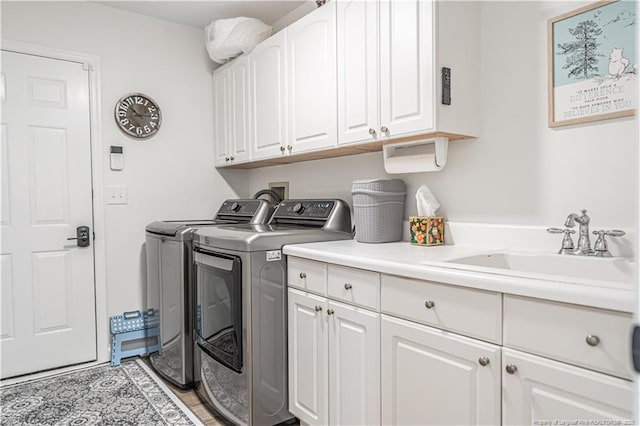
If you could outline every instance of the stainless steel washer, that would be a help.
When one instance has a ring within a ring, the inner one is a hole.
[[[240,223],[260,224],[268,221],[273,211],[272,205],[264,200],[253,199],[241,200],[226,200],[221,206],[213,220],[162,221],[150,223],[146,228],[147,280],[147,309],[153,309],[159,313],[160,319],[161,352],[150,355],[150,362],[157,372],[181,388],[189,388],[193,386],[193,348],[194,300],[192,242],[193,233],[199,228]]]
[[[196,267],[196,345],[194,349],[194,378],[196,390],[201,398],[230,422],[240,425],[275,425],[294,418],[288,411],[287,380],[287,282],[286,258],[281,253],[282,245],[307,242],[352,239],[349,207],[342,200],[284,200],[277,208],[269,225],[233,225],[199,229],[194,235],[194,260]]]

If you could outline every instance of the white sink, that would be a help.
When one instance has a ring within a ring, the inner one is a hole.
[[[634,282],[635,276],[635,268],[633,263],[624,258],[602,258],[552,254],[497,253],[487,253],[450,259],[446,261],[452,267],[460,266],[464,269],[471,269],[464,266],[474,267],[489,268],[516,273],[520,273],[547,275],[575,278],[586,280],[624,284],[630,284]]]

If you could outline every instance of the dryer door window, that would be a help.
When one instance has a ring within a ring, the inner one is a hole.
[[[196,340],[200,348],[211,357],[225,366],[237,372],[242,372],[242,278],[241,269],[242,263],[240,257],[217,253],[195,251],[197,293],[196,298]]]

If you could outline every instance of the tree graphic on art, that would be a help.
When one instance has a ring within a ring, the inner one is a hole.
[[[587,20],[578,23],[575,27],[568,29],[569,33],[577,40],[564,43],[558,43],[558,55],[568,55],[566,58],[566,64],[561,68],[570,70],[567,77],[577,79],[587,79],[598,75],[598,57],[602,57],[605,55],[597,53],[597,48],[601,45],[597,41],[598,36],[602,35],[602,30],[596,22],[592,20]]]

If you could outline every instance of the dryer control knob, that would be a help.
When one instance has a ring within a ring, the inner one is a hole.
[[[236,202],[234,202],[231,206],[231,210],[235,212],[238,212],[241,208],[240,204]]]
[[[302,214],[305,209],[302,203],[296,203],[293,208],[293,212],[299,215]]]

